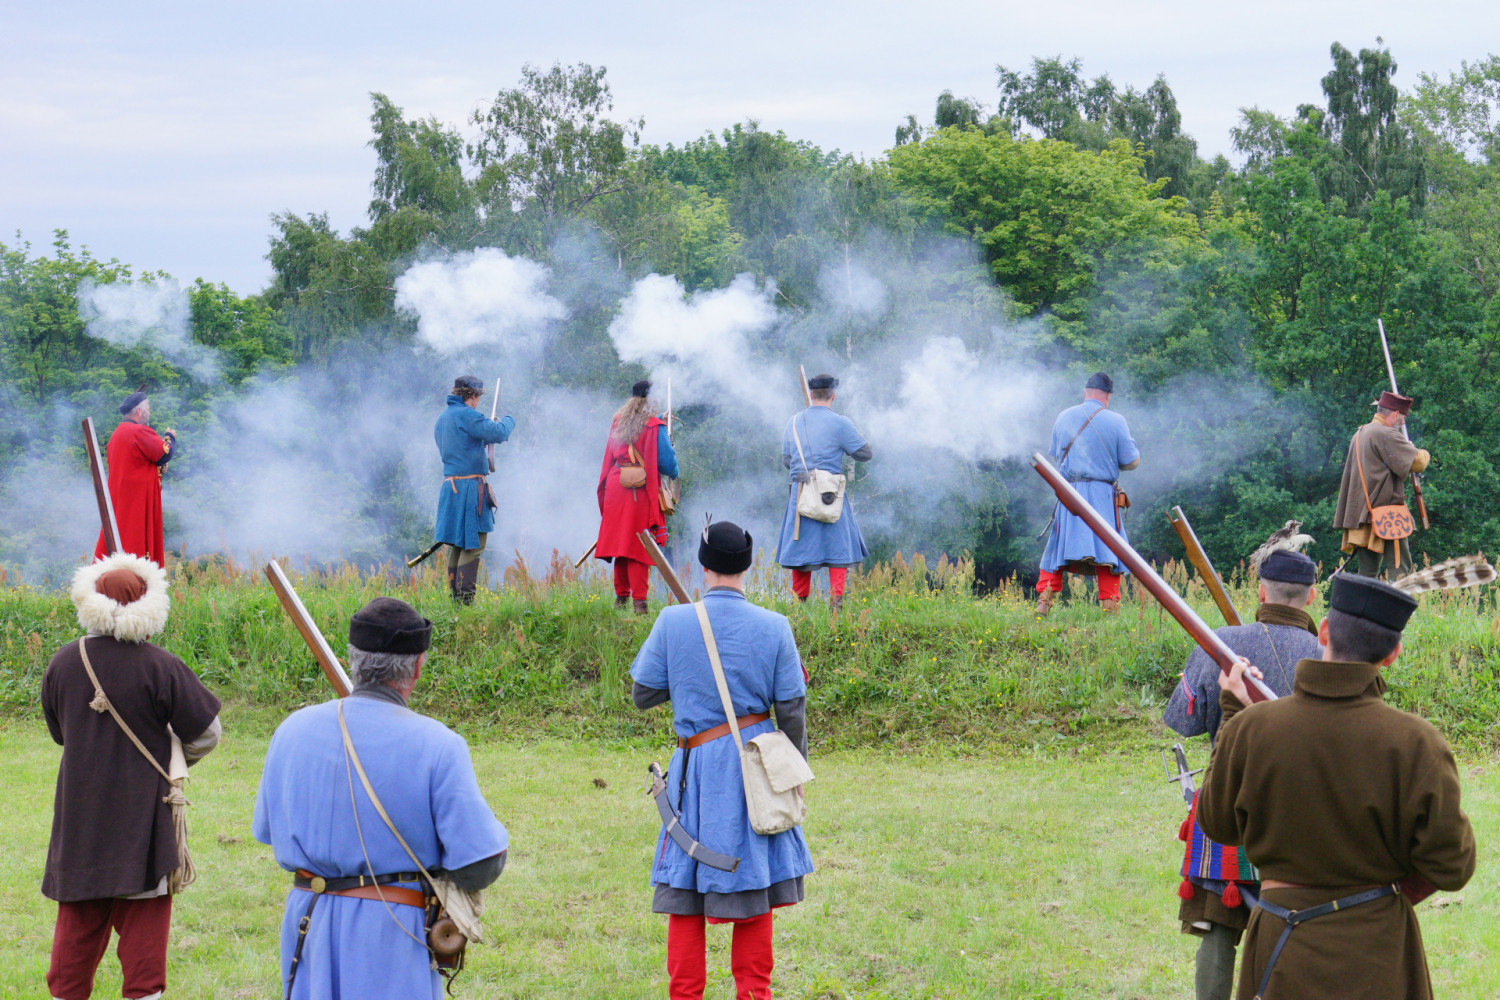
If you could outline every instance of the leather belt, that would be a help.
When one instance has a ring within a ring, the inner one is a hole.
[[[694,749],[706,743],[730,734],[732,729],[727,722],[687,738],[677,737],[677,748],[682,749]],[[736,721],[739,727],[743,729],[766,720],[770,717],[768,712],[760,712],[738,717]]]
[[[378,900],[426,909],[427,897],[424,892],[391,884],[398,882],[420,882],[422,877],[419,873],[411,872],[372,876],[325,878],[300,869],[294,875],[294,887],[318,895],[340,896],[364,899]]]

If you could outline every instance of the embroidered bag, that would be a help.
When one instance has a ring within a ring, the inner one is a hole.
[[[1377,537],[1389,541],[1398,541],[1411,535],[1414,530],[1414,522],[1411,513],[1404,503],[1372,508],[1362,460],[1362,441],[1356,440],[1355,452],[1361,483],[1370,517],[1371,529]],[[1396,548],[1396,564],[1399,565],[1400,549],[1399,544]]]

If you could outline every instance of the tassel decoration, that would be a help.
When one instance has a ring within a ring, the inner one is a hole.
[[[1221,901],[1226,908],[1232,909],[1241,905],[1243,901],[1242,896],[1238,888],[1238,884],[1231,881],[1221,895]]]
[[[1180,827],[1176,838],[1183,842],[1187,842],[1191,833],[1192,823],[1192,816],[1190,813],[1183,821]]]
[[[1188,878],[1183,878],[1177,890],[1177,895],[1185,901],[1193,900],[1196,890],[1194,885]]]

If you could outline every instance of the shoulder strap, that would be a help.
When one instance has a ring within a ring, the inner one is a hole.
[[[1365,428],[1361,428],[1355,435],[1354,448],[1360,480],[1366,502],[1367,510],[1373,519],[1373,509],[1370,496],[1366,482],[1362,459],[1362,436]]]
[[[694,604],[701,628],[723,708],[736,743],[742,753],[744,747],[738,725],[737,718],[728,689],[716,643],[704,603],[700,601]]]
[[[139,739],[119,714],[105,694],[93,669],[86,650],[86,637],[79,641],[78,647],[84,668],[95,690],[95,697],[90,703],[90,707],[99,712],[107,711],[134,745],[160,775],[170,783],[174,780]]]
[[[792,429],[798,453],[804,467],[805,472],[810,473],[810,469],[805,457],[797,430],[797,417],[794,417],[792,423]]]
[[[1071,449],[1082,434],[1089,426],[1095,417],[1106,408],[1101,404],[1085,421],[1063,449],[1059,456],[1059,464],[1065,461]]]
[[[344,715],[344,699],[339,699],[337,703],[338,718],[344,748],[358,776],[367,796],[383,821],[429,884],[436,885],[434,878],[418,857],[414,853],[392,821],[372,786],[353,744]]]

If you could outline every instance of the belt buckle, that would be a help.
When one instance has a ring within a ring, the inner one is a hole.
[[[316,894],[322,894],[326,892],[327,886],[327,882],[325,878],[315,874],[309,881],[309,888]]]

